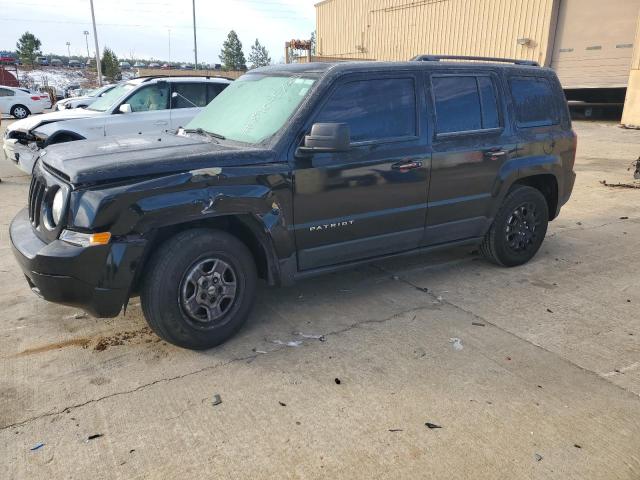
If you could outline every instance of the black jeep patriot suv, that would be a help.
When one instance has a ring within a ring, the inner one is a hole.
[[[175,133],[76,142],[51,146],[44,151],[34,167],[27,208],[17,214],[9,229],[15,254],[33,291],[50,301],[80,307],[98,317],[117,316],[132,295],[140,295],[145,318],[156,333],[173,344],[194,349],[210,348],[226,340],[240,328],[252,309],[258,276],[275,286],[375,259],[457,245],[478,245],[490,261],[509,267],[523,264],[537,254],[549,224],[573,191],[576,142],[563,92],[554,72],[529,62],[486,60],[445,62],[443,57],[424,56],[402,63],[363,62],[281,65],[253,70],[229,86],[200,115]]]

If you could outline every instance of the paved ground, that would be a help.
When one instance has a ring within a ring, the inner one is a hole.
[[[640,133],[606,124],[579,122],[575,126],[579,134],[578,180],[573,198],[553,225],[541,252],[529,266],[507,270],[488,265],[467,249],[378,264],[305,282],[284,290],[262,288],[254,316],[238,336],[222,347],[202,354],[181,350],[159,341],[146,328],[137,300],[125,316],[105,321],[82,316],[78,310],[46,304],[30,293],[12,257],[6,236],[9,219],[26,201],[27,179],[5,162],[0,167],[2,181],[0,263],[0,417],[0,469],[2,478],[261,478],[640,479],[640,251],[640,190],[608,189],[598,182],[628,180],[627,166],[640,154]],[[213,395],[220,394],[223,403],[212,406]],[[299,336],[324,334],[325,341]],[[426,428],[427,421],[443,428]],[[280,344],[301,341],[298,347]]]

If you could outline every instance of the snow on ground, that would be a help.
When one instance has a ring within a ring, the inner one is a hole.
[[[90,80],[86,77],[85,72],[81,70],[77,70],[61,68],[48,68],[44,69],[36,69],[28,71],[24,70],[19,72],[19,80],[21,84],[29,88],[36,88],[42,86],[53,86],[59,93],[63,92],[65,88],[71,85],[79,85],[82,87],[89,87]]]

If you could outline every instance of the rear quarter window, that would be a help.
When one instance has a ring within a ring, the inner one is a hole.
[[[556,97],[550,83],[546,78],[536,77],[513,77],[510,81],[510,86],[515,112],[517,126],[520,128],[528,128],[555,125],[559,123],[559,114]]]

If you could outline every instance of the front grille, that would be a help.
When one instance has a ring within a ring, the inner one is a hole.
[[[44,199],[46,190],[46,183],[42,177],[34,175],[31,181],[28,200],[28,211],[31,224],[36,228],[40,225],[42,208],[42,203]]]

